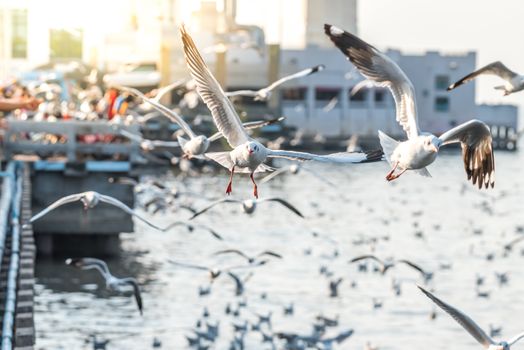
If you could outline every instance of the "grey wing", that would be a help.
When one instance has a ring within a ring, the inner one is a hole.
[[[94,269],[98,270],[105,279],[109,278],[111,275],[109,269],[107,265],[103,260],[92,258],[86,257],[88,258],[81,258],[67,259],[66,264],[74,266],[83,270]]]
[[[180,146],[179,142],[175,141],[171,141],[155,140],[150,140],[153,145],[153,146],[158,147],[174,148]]]
[[[477,120],[471,120],[446,132],[439,137],[443,145],[460,142],[462,149],[462,155],[467,176],[469,181],[471,179],[473,184],[478,183],[478,188],[486,187],[494,187],[495,175],[495,170],[494,155],[492,145],[492,136],[489,128],[484,122]]]
[[[224,203],[241,203],[240,201],[232,199],[221,199],[210,204],[204,208],[197,212],[191,217],[188,219],[191,220],[202,214],[213,207],[219,204]]]
[[[249,137],[246,132],[231,102],[227,97],[219,84],[206,65],[190,35],[186,31],[183,25],[180,30],[182,38],[185,57],[188,68],[197,85],[197,91],[211,112],[213,118],[218,130],[222,133],[232,148],[234,148],[248,141]]]
[[[449,91],[474,79],[480,75],[496,75],[505,80],[509,81],[517,75],[516,73],[508,69],[504,64],[499,61],[496,61],[481,68],[467,75],[456,82],[450,85],[447,89]]]
[[[243,294],[244,288],[243,282],[242,282],[238,276],[233,273],[228,271],[227,274],[227,275],[231,277],[235,283],[235,294],[238,296],[242,294]]]
[[[420,266],[416,265],[416,264],[404,259],[400,259],[402,260],[398,260],[397,263],[402,263],[407,265],[411,267],[419,272],[424,276],[428,275],[427,274],[426,271],[421,268]]]
[[[391,92],[395,101],[396,109],[396,119],[403,128],[409,138],[416,137],[419,133],[417,122],[417,114],[415,93],[414,88],[410,80],[400,68],[393,60],[370,45],[352,34],[330,25],[326,24],[324,28],[326,33],[332,41],[349,59],[365,77],[383,87],[387,87]]]
[[[369,79],[365,79],[359,82],[351,89],[350,94],[352,96],[356,95],[360,90],[365,89],[370,89],[376,86],[378,86],[379,85],[372,80]]]
[[[47,214],[51,211],[65,204],[81,200],[81,199],[84,195],[84,193],[77,193],[79,194],[74,194],[63,197],[59,199],[40,212],[33,216],[29,221],[31,223],[37,220]]]
[[[141,315],[143,314],[143,305],[141,295],[140,288],[135,278],[122,278],[121,281],[132,286],[133,287],[135,299],[139,310]]]
[[[421,291],[436,304],[447,313],[467,331],[471,335],[481,344],[487,349],[491,344],[495,344],[493,340],[468,316],[463,313],[459,310],[448,304],[444,302],[422,287],[418,286]]]
[[[151,100],[155,102],[159,103],[163,96],[164,96],[171,91],[177,88],[186,83],[186,79],[182,79],[174,82],[159,89],[158,89],[156,94]]]
[[[249,260],[249,258],[246,254],[241,251],[237,249],[224,249],[226,250],[221,250],[214,253],[213,255],[231,254],[229,253],[231,253],[239,255]]]
[[[270,256],[280,259],[284,258],[279,254],[272,251],[264,251],[260,253],[256,256],[259,257],[263,256],[265,255]]]
[[[139,143],[145,140],[141,136],[140,135],[132,133],[126,130],[120,129],[119,131],[120,135],[121,135],[131,140]]]
[[[197,228],[200,228],[207,231],[214,237],[219,240],[223,240],[223,238],[221,235],[211,228],[207,226],[198,224],[196,225],[192,224]]]
[[[280,198],[272,197],[274,198],[268,198],[259,200],[259,202],[266,202],[270,201],[279,203],[287,208],[293,212],[297,215],[303,218],[305,218],[304,217],[301,212],[288,202]]]
[[[521,333],[509,340],[508,343],[510,346],[514,345],[516,342],[523,338],[524,338],[524,332],[522,333]]]
[[[276,118],[268,120],[265,120],[255,121],[243,123],[244,128],[247,130],[264,127],[264,126],[271,125],[275,123],[283,121],[286,117],[279,117],[281,118]],[[217,132],[207,139],[210,141],[208,142],[212,142],[224,136],[222,134],[221,132]]]
[[[122,90],[126,91],[140,98],[144,101],[152,105],[155,109],[161,113],[173,122],[179,125],[189,137],[193,138],[196,136],[190,127],[181,116],[174,111],[155,101],[146,97],[143,93],[138,90],[134,88],[119,86],[118,88]]]
[[[135,211],[126,205],[122,202],[110,196],[104,195],[100,195],[100,201],[110,204],[119,208],[131,215],[135,217],[145,223],[151,227],[156,229],[160,231],[164,231],[164,229],[152,223],[143,217]]]
[[[323,70],[325,66],[321,64],[322,65],[316,65],[316,66],[305,69],[293,74],[284,77],[276,81],[267,87],[265,90],[270,91],[290,80],[296,79],[310,75]]]
[[[251,90],[239,90],[235,91],[225,92],[225,96],[229,97],[240,96],[248,96],[253,97],[257,96],[257,91]]]
[[[363,256],[356,257],[350,260],[349,263],[352,263],[363,260],[371,259],[379,263],[380,265],[385,266],[384,262],[375,256],[373,255],[361,255]]]
[[[342,152],[325,155],[319,155],[303,152],[279,150],[272,150],[268,149],[268,157],[279,158],[283,158],[292,160],[307,161],[332,162],[333,163],[362,163],[381,160],[383,155],[381,151],[361,152]]]
[[[195,269],[200,270],[209,271],[209,268],[203,266],[197,265],[189,264],[178,262],[168,259],[168,261],[174,265],[187,268]]]

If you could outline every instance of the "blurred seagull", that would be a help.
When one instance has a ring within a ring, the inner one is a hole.
[[[496,61],[485,66],[471,73],[451,85],[446,89],[449,91],[472,80],[481,75],[495,75],[501,78],[505,81],[505,84],[500,86],[495,86],[494,89],[499,90],[503,90],[503,95],[505,96],[524,89],[524,76],[516,73],[507,68],[502,62]]]
[[[225,92],[225,96],[229,97],[238,96],[247,96],[254,97],[254,101],[265,101],[269,99],[273,90],[290,80],[301,78],[315,73],[323,70],[326,67],[323,65],[316,65],[316,66],[308,68],[293,74],[284,77],[278,80],[267,87],[259,90],[241,90],[229,92]]]
[[[67,265],[70,265],[83,270],[94,269],[98,270],[101,274],[105,281],[107,289],[119,292],[122,292],[125,286],[132,286],[138,308],[141,315],[143,312],[143,305],[139,286],[135,278],[130,277],[122,278],[117,278],[111,274],[107,265],[104,261],[94,258],[76,258],[72,259],[70,258],[65,261]]]
[[[381,152],[361,153],[339,153],[322,156],[308,153],[276,150],[269,149],[250,137],[241,123],[239,117],[230,101],[204,62],[192,38],[182,25],[181,30],[185,58],[191,74],[197,85],[197,91],[211,112],[217,128],[224,136],[233,150],[228,152],[205,153],[208,157],[230,170],[231,174],[226,193],[231,194],[233,177],[235,170],[249,173],[254,186],[254,196],[258,199],[258,191],[253,175],[257,172],[264,172],[273,169],[263,163],[268,157],[285,158],[295,160],[313,160],[325,162],[346,163],[360,163],[375,160],[381,160],[382,156]]]
[[[258,199],[256,200],[248,199],[243,201],[234,199],[229,199],[227,198],[216,201],[199,211],[194,214],[190,219],[191,220],[202,214],[213,207],[219,204],[226,203],[234,203],[241,204],[243,209],[244,213],[248,214],[252,214],[255,210],[258,203],[267,202],[275,202],[279,203],[297,215],[303,218],[303,216],[300,211],[286,201],[280,198],[273,197],[271,198]]]
[[[179,142],[175,141],[152,140],[146,139],[141,136],[137,134],[132,133],[126,130],[120,130],[120,135],[121,135],[133,141],[137,142],[140,146],[142,150],[147,151],[151,151],[158,147],[162,147],[169,148],[179,147]]]
[[[414,88],[410,80],[393,60],[357,37],[334,26],[325,24],[325,32],[337,47],[341,50],[366,78],[376,82],[379,86],[389,88],[395,101],[396,107],[396,118],[408,136],[408,140],[400,143],[379,131],[379,138],[387,160],[393,168],[387,175],[386,179],[391,182],[408,170],[413,170],[423,176],[431,176],[426,167],[436,159],[440,147],[447,144],[460,142],[462,147],[464,164],[468,179],[472,179],[473,184],[478,184],[479,188],[494,186],[494,159],[490,129],[486,124],[478,120],[470,120],[450,130],[438,137],[428,133],[421,133],[418,128],[417,121],[417,114]],[[400,173],[394,174],[398,168]]]
[[[380,266],[380,273],[384,274],[391,268],[400,263],[407,265],[412,268],[421,273],[425,280],[431,279],[433,274],[429,272],[427,272],[419,266],[407,260],[403,259],[392,261],[385,262],[373,255],[364,255],[352,259],[348,262],[351,263],[369,259],[376,261]]]
[[[203,155],[209,147],[210,143],[222,137],[220,132],[216,133],[208,138],[203,135],[196,135],[191,128],[179,114],[156,101],[148,98],[137,89],[128,87],[118,87],[121,89],[141,98],[144,101],[152,105],[157,110],[173,122],[179,125],[189,138],[189,140],[181,136],[177,137],[178,142],[183,151],[186,158],[190,158]],[[250,122],[245,126],[250,129],[254,128],[258,128],[278,122],[279,122],[285,118],[278,118],[269,120]]]
[[[231,270],[239,269],[243,269],[251,267],[256,267],[264,265],[267,263],[267,260],[262,260],[254,264],[246,265],[237,265],[224,268],[212,267],[208,267],[200,265],[189,264],[175,261],[168,259],[169,262],[177,266],[192,269],[207,271],[209,274],[212,283],[216,278],[225,273],[231,272]]]
[[[32,217],[29,222],[32,223],[57,208],[65,204],[78,201],[82,202],[85,210],[93,208],[101,202],[104,202],[117,207],[147,224],[151,227],[161,231],[164,230],[144,218],[135,211],[117,199],[110,196],[104,195],[94,191],[85,192],[69,195],[59,199],[37,214]]]
[[[174,227],[179,226],[184,226],[190,231],[188,232],[192,232],[196,229],[199,228],[203,230],[207,231],[217,239],[219,240],[223,240],[223,237],[210,227],[203,225],[190,223],[182,221],[176,221],[163,228],[162,230],[164,231],[168,231]]]
[[[418,285],[419,289],[438,306],[447,313],[457,322],[486,349],[493,350],[508,350],[518,341],[524,337],[524,332],[507,341],[496,342],[489,336],[468,316],[459,310],[441,300],[428,291]]]
[[[257,262],[260,258],[264,256],[268,256],[280,259],[283,257],[279,254],[271,251],[264,251],[254,256],[250,256],[241,251],[237,249],[224,249],[226,250],[221,250],[214,253],[213,255],[234,254],[236,254],[244,258],[248,261],[249,264],[253,264]]]

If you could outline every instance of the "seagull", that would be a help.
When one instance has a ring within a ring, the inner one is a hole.
[[[222,133],[233,150],[229,152],[223,152],[205,153],[208,157],[230,170],[231,176],[225,193],[229,195],[232,191],[232,181],[235,170],[249,173],[254,186],[253,195],[258,199],[258,191],[253,175],[257,172],[263,172],[272,170],[272,168],[264,164],[267,158],[285,158],[293,160],[314,160],[324,162],[349,163],[359,163],[382,159],[382,154],[376,151],[368,153],[339,153],[322,156],[308,153],[277,150],[268,149],[248,135],[239,118],[232,104],[206,65],[190,35],[186,31],[184,26],[180,27],[185,57],[189,70],[197,85],[197,91],[211,112],[218,130]]]
[[[325,65],[316,65],[316,66],[305,69],[293,74],[284,77],[280,79],[268,86],[259,90],[241,90],[229,92],[225,92],[225,96],[229,97],[238,96],[247,96],[254,97],[254,101],[266,101],[270,98],[272,91],[281,85],[291,80],[301,78],[321,71],[325,69]]]
[[[302,170],[306,171],[321,181],[332,187],[336,187],[336,185],[321,175],[311,170],[304,167],[299,163],[294,163],[286,167],[280,168],[274,171],[260,180],[260,183],[265,183],[271,180],[277,176],[286,172],[288,172],[294,175],[298,174]]]
[[[419,266],[407,260],[403,259],[392,261],[385,262],[373,255],[363,255],[358,257],[357,257],[350,260],[349,263],[352,263],[364,260],[371,259],[379,263],[380,267],[380,271],[383,275],[391,268],[400,263],[407,265],[412,268],[421,273],[425,280],[431,280],[433,273],[427,272]]]
[[[279,203],[293,212],[297,215],[303,218],[303,216],[300,211],[293,206],[288,202],[280,198],[273,197],[269,198],[259,199],[254,200],[250,199],[245,200],[229,199],[227,198],[216,201],[199,211],[194,214],[189,220],[191,220],[202,214],[213,207],[219,204],[226,203],[234,203],[241,204],[243,211],[247,214],[252,214],[255,210],[258,203],[267,202],[275,202]]]
[[[211,282],[212,282],[221,275],[225,273],[226,274],[232,270],[237,269],[243,269],[251,267],[256,267],[264,265],[269,261],[265,260],[260,261],[255,264],[247,265],[239,265],[223,268],[211,267],[207,267],[200,265],[189,264],[175,261],[168,259],[169,262],[177,266],[187,268],[208,271],[210,278]]]
[[[158,147],[162,147],[169,148],[179,147],[179,142],[175,141],[152,140],[146,139],[141,136],[137,134],[132,133],[126,130],[119,130],[119,134],[135,142],[139,143],[141,149],[147,152],[153,150]]]
[[[55,209],[65,204],[78,201],[82,202],[84,206],[84,210],[92,209],[101,202],[104,202],[117,207],[147,224],[151,227],[161,231],[165,230],[144,218],[132,209],[119,200],[110,196],[104,195],[94,191],[88,191],[84,192],[66,196],[59,199],[37,214],[32,217],[29,221],[30,224],[39,219]]]
[[[283,257],[279,254],[271,251],[264,251],[254,256],[250,256],[241,251],[237,249],[224,249],[226,250],[221,250],[214,253],[213,255],[232,254],[236,254],[240,256],[241,256],[247,260],[249,264],[253,264],[257,262],[258,259],[264,256],[268,256],[273,257],[280,259]]]
[[[178,142],[184,153],[184,158],[189,158],[201,156],[206,152],[209,147],[210,143],[221,138],[222,134],[218,132],[213,135],[209,138],[203,135],[196,135],[189,125],[186,122],[179,114],[158,102],[148,98],[141,92],[137,89],[123,86],[119,88],[141,98],[144,101],[152,105],[157,110],[173,122],[179,125],[184,132],[190,138],[189,140],[181,136],[177,137]],[[282,121],[284,117],[268,120],[249,122],[244,126],[249,129],[258,128],[278,122]]]
[[[459,310],[441,300],[420,286],[417,287],[438,306],[447,313],[457,322],[486,349],[493,350],[508,350],[518,341],[524,337],[524,332],[521,333],[508,341],[504,341],[496,342],[489,336],[468,316]]]
[[[414,88],[410,80],[393,60],[356,36],[329,24],[325,24],[325,32],[333,42],[349,59],[366,78],[376,82],[382,87],[387,87],[392,92],[396,107],[396,118],[408,136],[408,141],[398,142],[379,131],[379,138],[387,160],[393,168],[385,177],[389,181],[396,179],[408,170],[413,170],[423,176],[431,176],[426,167],[436,159],[440,147],[452,143],[461,142],[464,164],[468,179],[482,188],[494,187],[494,159],[490,129],[486,124],[478,120],[470,120],[446,132],[439,137],[419,131],[417,123],[417,114]],[[394,174],[398,168],[400,173]]]
[[[98,270],[101,274],[105,281],[107,289],[119,292],[123,290],[124,286],[132,286],[137,305],[141,315],[143,312],[143,305],[139,286],[135,278],[130,277],[122,278],[117,278],[111,274],[107,265],[104,261],[94,258],[70,258],[65,261],[66,264],[83,270],[94,269]]]
[[[516,73],[507,68],[502,62],[496,61],[485,66],[467,75],[449,86],[446,90],[450,91],[474,79],[480,75],[495,75],[501,78],[505,81],[505,84],[500,86],[495,86],[494,89],[503,91],[504,96],[520,91],[524,89],[524,76]]]
[[[196,229],[199,228],[207,231],[217,239],[219,240],[223,240],[223,237],[210,227],[203,225],[185,222],[183,221],[176,221],[163,228],[162,231],[168,231],[174,227],[179,226],[184,226],[189,230],[187,231],[192,232]]]

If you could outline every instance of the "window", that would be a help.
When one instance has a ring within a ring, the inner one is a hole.
[[[76,29],[50,29],[50,46],[51,52],[50,57],[51,59],[62,58],[73,59],[71,58],[82,59],[82,50],[83,34],[82,30]]]
[[[23,9],[16,9],[12,11],[12,39],[11,52],[12,58],[27,58],[27,38],[28,34],[27,19],[27,10]]]
[[[386,95],[386,90],[382,89],[375,89],[375,93],[374,98],[375,102],[381,104],[385,103]]]
[[[357,102],[364,102],[366,99],[368,89],[360,89],[356,94],[352,96],[351,94],[351,90],[350,88],[349,95],[350,101]]]
[[[449,110],[449,101],[448,97],[437,97],[435,100],[435,111],[440,112],[448,112]]]
[[[449,85],[450,85],[449,78],[447,75],[437,75],[435,78],[435,88],[438,90],[446,90]]]
[[[307,88],[303,87],[304,88],[291,88],[283,89],[282,92],[282,99],[285,101],[303,101],[307,98],[306,97]]]
[[[338,97],[340,93],[340,89],[336,88],[317,88],[315,92],[316,94],[316,100],[319,101],[330,101],[335,98],[339,98]]]

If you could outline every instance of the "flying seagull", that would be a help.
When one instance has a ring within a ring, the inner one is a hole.
[[[400,143],[379,131],[379,138],[387,160],[393,168],[387,175],[386,179],[391,182],[408,170],[413,170],[423,176],[431,176],[426,167],[435,160],[441,146],[461,142],[464,164],[468,179],[482,188],[494,187],[494,159],[490,129],[486,124],[478,120],[470,120],[446,132],[439,137],[419,131],[417,123],[417,113],[414,88],[410,80],[393,60],[372,46],[350,33],[329,24],[325,24],[325,32],[333,42],[349,59],[366,78],[376,82],[379,86],[389,88],[395,101],[396,107],[396,118],[407,134],[408,140]],[[396,169],[400,171],[395,174]]]
[[[101,274],[105,281],[107,289],[119,292],[123,290],[125,286],[132,286],[137,305],[141,315],[143,310],[142,300],[139,286],[135,278],[130,277],[122,278],[117,278],[111,274],[107,265],[104,261],[94,258],[78,258],[70,259],[70,258],[66,260],[66,264],[83,270],[94,269],[98,270]]]
[[[510,350],[510,347],[514,345],[518,341],[524,337],[524,332],[521,333],[508,341],[504,341],[496,342],[489,336],[468,316],[459,310],[441,300],[431,293],[418,285],[419,289],[438,306],[447,313],[457,322],[486,349],[493,350]]]
[[[152,105],[157,110],[173,122],[179,125],[189,138],[189,140],[181,136],[177,137],[178,142],[183,151],[186,158],[201,156],[206,152],[209,147],[210,143],[222,137],[220,132],[216,133],[209,138],[203,135],[196,135],[191,128],[179,114],[158,102],[148,98],[141,92],[134,88],[120,86],[119,88],[141,98],[144,101]],[[278,122],[282,121],[285,118],[277,118],[275,119],[250,122],[246,123],[245,127],[250,129],[254,128],[258,128]]]
[[[524,89],[524,76],[518,74],[510,70],[500,61],[496,61],[485,66],[467,75],[449,86],[446,90],[450,91],[472,80],[481,75],[496,75],[505,81],[505,84],[500,86],[495,86],[494,89],[503,91],[504,96],[520,91]]]
[[[177,266],[186,268],[199,270],[208,272],[211,282],[213,282],[217,278],[224,273],[232,272],[230,270],[243,269],[251,267],[256,267],[264,265],[269,261],[265,260],[262,260],[250,265],[241,265],[222,268],[214,267],[208,267],[200,265],[191,264],[179,262],[172,260],[168,259],[169,262]]]
[[[189,232],[193,232],[196,229],[200,229],[204,230],[208,232],[214,237],[219,240],[223,240],[222,236],[216,232],[216,231],[211,228],[207,226],[198,224],[190,223],[183,221],[176,221],[163,228],[163,231],[168,231],[174,227],[179,226],[185,226]]]
[[[93,208],[101,202],[104,202],[117,207],[147,224],[151,227],[161,231],[164,229],[150,222],[135,211],[117,199],[110,196],[104,195],[94,191],[85,192],[69,195],[59,199],[37,214],[32,217],[29,222],[32,223],[57,208],[65,204],[78,201],[82,202],[85,210]]]
[[[217,128],[224,136],[233,150],[228,152],[205,153],[208,157],[230,170],[231,175],[225,194],[231,194],[233,176],[235,171],[250,173],[250,177],[254,186],[254,196],[258,199],[258,192],[253,173],[273,170],[264,163],[267,158],[285,158],[295,160],[314,160],[324,162],[347,163],[360,163],[375,160],[381,160],[382,156],[381,152],[361,153],[339,153],[322,156],[308,153],[277,150],[268,149],[248,135],[239,118],[231,102],[227,97],[219,84],[206,65],[191,37],[182,25],[180,29],[187,66],[197,85],[197,91],[210,110]]]
[[[266,256],[282,259],[281,255],[272,251],[267,250],[259,253],[254,256],[250,256],[241,251],[237,249],[224,249],[226,250],[221,250],[214,253],[213,255],[234,254],[238,255],[246,259],[249,264],[253,264],[257,262],[261,257]]]
[[[420,273],[426,281],[427,280],[431,279],[433,274],[426,271],[416,264],[407,260],[403,259],[398,260],[394,261],[388,261],[386,262],[373,255],[365,255],[357,257],[350,260],[349,263],[352,263],[364,260],[370,259],[376,261],[380,266],[380,273],[384,274],[391,268],[400,263],[404,264],[414,269]]]
[[[143,138],[141,135],[132,133],[126,130],[121,129],[119,131],[121,135],[133,141],[137,142],[142,150],[147,152],[153,150],[158,147],[162,147],[169,148],[179,147],[179,142],[175,141],[151,140]]]
[[[249,96],[254,97],[254,101],[265,101],[269,99],[273,90],[290,80],[301,78],[315,73],[323,70],[326,67],[323,65],[316,65],[316,66],[305,69],[293,74],[284,77],[280,79],[268,86],[259,90],[241,90],[229,92],[225,92],[225,96],[229,97],[238,96]]]
[[[303,216],[300,211],[283,199],[274,197],[270,198],[259,199],[255,200],[249,199],[243,201],[234,199],[229,199],[227,198],[216,201],[199,211],[194,214],[190,219],[191,220],[202,214],[208,210],[219,204],[226,203],[232,203],[241,204],[244,212],[248,214],[252,214],[255,210],[258,204],[264,202],[274,202],[278,203],[282,205],[297,215],[303,218]]]

